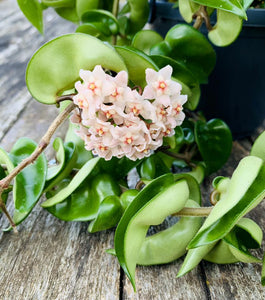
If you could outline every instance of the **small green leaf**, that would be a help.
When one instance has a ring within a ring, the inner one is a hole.
[[[82,22],[85,23],[97,23],[102,24],[102,29],[103,34],[107,35],[107,36],[112,34],[114,35],[118,34],[119,30],[119,25],[118,21],[114,16],[113,14],[107,11],[101,10],[89,10],[82,15]]]
[[[163,39],[161,35],[156,32],[152,30],[141,30],[134,35],[132,42],[132,46],[146,53],[147,54],[149,54],[151,47],[158,43],[163,41]]]
[[[25,16],[40,33],[43,33],[43,22],[42,11],[42,7],[39,1],[37,0],[17,0],[17,2],[21,10]]]
[[[122,216],[123,210],[119,200],[119,197],[115,195],[110,195],[105,198],[101,203],[99,207],[98,213],[95,220],[93,220],[89,225],[88,230],[91,234],[92,233],[112,228],[112,227],[116,226]]]
[[[56,176],[61,170],[63,167],[65,160],[65,153],[62,139],[60,138],[56,138],[53,143],[53,147],[56,152],[56,163],[50,167],[49,167],[47,171],[47,175],[46,180],[50,180]]]
[[[61,17],[67,20],[77,24],[79,21],[78,14],[77,16],[76,8],[74,7],[61,7],[59,8],[55,8],[56,13]]]
[[[232,135],[228,127],[222,120],[218,119],[213,119],[208,122],[197,121],[195,125],[195,137],[199,150],[206,165],[207,170],[208,174],[212,173],[218,170],[227,160],[230,154],[232,147]]]
[[[13,217],[15,224],[21,223],[28,215],[36,204],[40,197],[42,193],[44,186],[46,178],[47,168],[47,163],[44,154],[41,154],[33,164],[29,165],[24,169],[16,176],[14,181],[13,196],[15,207],[14,217]],[[28,157],[33,153],[37,146],[35,142],[30,139],[26,138],[20,138],[11,149],[10,156],[15,166],[21,163],[21,161]]]

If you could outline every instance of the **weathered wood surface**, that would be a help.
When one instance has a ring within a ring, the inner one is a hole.
[[[189,274],[179,279],[175,277],[183,259],[167,265],[150,267],[138,267],[136,272],[138,292],[134,293],[130,284],[121,271],[116,259],[109,255],[105,254],[104,250],[113,246],[113,231],[109,231],[91,235],[86,232],[87,223],[69,223],[57,220],[37,205],[28,219],[19,226],[20,235],[16,236],[12,233],[0,233],[0,300],[19,299],[59,299],[74,299],[78,300],[89,299],[218,299],[265,299],[265,293],[260,284],[260,265],[238,264],[220,266],[204,262]],[[54,107],[40,104],[31,99],[24,82],[24,74],[27,62],[35,50],[47,40],[57,35],[73,31],[73,27],[70,23],[64,22],[51,12],[46,12],[46,36],[42,37],[24,18],[17,8],[15,0],[1,0],[0,5],[0,86],[1,90],[0,99],[0,145],[7,150],[11,149],[13,143],[21,136],[28,136],[38,141],[47,128],[48,124],[55,117],[57,113]],[[233,170],[241,158],[247,154],[251,146],[250,140],[235,142],[232,155],[228,163],[218,174],[231,175]],[[265,229],[264,211],[265,203],[254,210],[250,215]],[[211,178],[204,183],[203,190],[203,197],[208,200]],[[0,217],[0,228],[4,228],[8,225],[5,217]],[[64,127],[56,134],[63,136]],[[12,210],[12,200],[7,207]]]

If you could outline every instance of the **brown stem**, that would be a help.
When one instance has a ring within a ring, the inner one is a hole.
[[[54,133],[57,129],[67,118],[72,110],[76,107],[75,104],[71,103],[70,105],[65,108],[65,110],[60,113],[53,122],[50,126],[47,131],[42,138],[34,152],[27,158],[25,159],[7,175],[4,179],[0,180],[0,206],[2,210],[6,215],[12,227],[14,228],[14,223],[7,210],[6,211],[6,207],[1,198],[1,196],[4,190],[8,188],[12,180],[26,167],[30,164],[34,162],[49,144]]]
[[[191,162],[191,158],[192,158],[189,154],[185,153],[184,154],[180,153],[176,153],[166,150],[159,150],[162,152],[174,158],[184,160],[188,165],[192,167],[196,167],[196,165]]]
[[[73,101],[73,97],[77,94],[74,93],[73,94],[65,95],[60,96],[56,98],[56,103],[60,103],[60,102],[68,100]]]
[[[6,208],[6,206],[2,199],[2,197],[0,197],[0,208],[2,211],[6,216],[14,231],[14,233],[18,234],[16,233],[18,233],[16,226],[16,225],[13,220]]]
[[[196,29],[199,29],[204,21],[209,32],[210,31],[212,30],[212,27],[210,23],[210,19],[207,11],[207,7],[201,5],[199,9],[193,16],[194,19],[196,19],[194,25],[192,26]]]
[[[196,208],[184,207],[183,209],[178,212],[171,215],[172,216],[193,216],[202,217],[206,217],[211,213],[212,209],[212,207],[206,207]]]

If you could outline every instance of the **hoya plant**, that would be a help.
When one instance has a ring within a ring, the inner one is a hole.
[[[59,219],[67,221],[89,221],[88,231],[92,233],[115,227],[115,249],[108,249],[109,253],[115,255],[134,287],[136,265],[148,265],[168,263],[188,253],[177,276],[182,276],[192,269],[203,259],[216,263],[251,262],[262,262],[250,253],[248,249],[259,248],[262,241],[262,232],[257,223],[243,216],[262,201],[265,195],[265,137],[264,132],[256,141],[249,156],[241,161],[231,178],[217,177],[213,182],[212,207],[202,207],[200,185],[204,177],[220,169],[229,156],[232,143],[231,132],[225,123],[218,119],[206,121],[202,114],[195,112],[200,96],[200,84],[205,83],[215,64],[215,53],[209,41],[196,28],[199,21],[208,20],[208,11],[216,8],[244,18],[246,5],[230,0],[230,8],[219,6],[221,1],[188,2],[196,19],[193,27],[189,25],[178,25],[172,28],[164,38],[150,30],[141,30],[148,18],[148,1],[128,0],[122,8],[117,1],[44,0],[18,1],[21,9],[34,26],[43,32],[42,11],[51,5],[60,16],[78,24],[77,32],[55,38],[44,45],[32,56],[26,71],[26,84],[33,98],[44,104],[60,107],[60,112],[38,144],[27,138],[19,139],[9,153],[0,148],[0,208],[10,221],[10,227],[5,229],[17,231],[17,227],[30,213],[36,204],[43,198],[42,207]],[[56,138],[53,143],[55,159],[48,162],[43,152],[59,125],[70,118],[69,128],[64,139]],[[149,226],[160,224],[167,216],[179,216],[178,221],[172,226],[152,236],[146,236]],[[15,209],[13,216],[8,212],[5,203],[12,190]],[[132,171],[138,175],[138,181],[131,180]],[[205,18],[200,18],[203,11]]]

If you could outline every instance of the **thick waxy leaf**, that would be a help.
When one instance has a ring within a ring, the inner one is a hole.
[[[200,97],[200,88],[199,84],[197,80],[194,76],[191,71],[188,70],[183,63],[177,61],[165,56],[159,55],[150,55],[151,58],[156,64],[160,69],[166,66],[166,65],[170,65],[173,69],[173,71],[172,76],[183,85],[184,83],[185,85],[186,86],[182,86],[182,94],[187,94],[188,96],[188,100],[186,104],[185,102],[185,107],[186,107],[191,110],[193,110],[197,107]]]
[[[91,234],[92,233],[108,229],[113,227],[116,226],[122,216],[123,210],[119,200],[119,197],[114,195],[110,195],[112,196],[107,196],[102,202],[99,207],[98,213],[95,220],[93,220],[89,225],[88,230]]]
[[[76,28],[76,32],[79,33],[83,33],[88,34],[97,38],[103,41],[107,41],[110,40],[111,36],[107,36],[102,32],[106,32],[106,29],[104,25],[100,23],[87,23],[81,25]],[[107,28],[107,34],[111,35],[110,34],[109,30]]]
[[[158,71],[158,68],[152,60],[143,52],[131,47],[120,46],[116,46],[115,48],[116,50],[121,56],[125,62],[126,66],[127,66],[129,75],[129,79],[136,85],[143,87],[146,85],[145,74],[145,70],[148,68],[154,69]]]
[[[56,103],[56,98],[65,90],[73,88],[75,83],[79,78],[79,73],[80,69],[91,70],[97,65],[100,65],[105,68],[118,72],[127,69],[123,61],[113,48],[107,45],[95,38],[85,34],[77,33],[75,34],[70,34],[59,37],[47,43],[38,50],[33,56],[28,65],[26,75],[26,80],[28,88],[34,98],[41,102],[48,104],[52,104]]]
[[[213,28],[208,34],[210,41],[214,44],[218,46],[226,46],[232,43],[238,36],[241,31],[243,21],[241,20],[243,19],[238,16],[228,12],[221,10],[217,10],[217,22]]]
[[[56,7],[56,8],[63,7],[74,7],[75,5],[75,0],[43,0],[41,1],[45,6]]]
[[[144,265],[162,264],[171,262],[184,255],[186,251],[186,247],[192,238],[197,232],[201,225],[202,218],[194,217],[182,217],[177,223],[167,229],[146,238],[145,239],[141,247],[139,255],[137,260],[137,264]],[[185,205],[185,207],[194,207],[198,208],[199,206],[197,203],[191,200],[188,200]]]
[[[43,33],[43,25],[42,8],[41,3],[37,0],[17,0],[17,2],[21,10],[25,16],[30,22],[34,26],[41,32],[39,33]]]
[[[250,155],[256,156],[264,160],[265,162],[265,130],[263,133],[259,135],[259,136],[255,141],[253,145],[251,150]]]
[[[114,35],[118,34],[119,30],[119,24],[117,20],[112,13],[102,10],[89,10],[82,15],[82,22],[85,23],[97,23],[102,24],[102,31],[105,35],[109,35],[113,34]]]
[[[42,206],[46,208],[46,207],[50,207],[63,201],[75,191],[81,184],[93,171],[100,159],[98,158],[94,158],[90,160],[78,171],[78,172],[74,177],[68,186],[63,189],[57,193],[57,194],[46,201],[42,203]]]
[[[130,35],[134,34],[144,27],[144,26],[147,22],[149,14],[149,4],[147,0],[127,0],[128,4],[129,4],[130,10],[129,16],[127,29],[126,30],[126,34]]]
[[[188,248],[193,248],[212,243],[222,238],[230,232],[240,218],[260,203],[265,196],[265,188],[264,184],[265,180],[265,166],[263,162],[259,157],[250,156],[241,160],[231,179],[226,196],[219,201],[217,203],[203,225],[199,232],[191,242]]]
[[[227,160],[230,154],[232,146],[232,136],[230,130],[226,124],[222,120],[218,119],[213,119],[208,122],[197,121],[195,125],[195,139],[202,157],[206,165],[206,169],[208,173],[212,173],[218,170]]]
[[[46,178],[47,167],[47,163],[44,154],[41,154],[33,164],[31,164],[24,169],[16,176],[14,181],[13,196],[15,207],[14,217],[13,218],[15,223],[18,224],[24,220],[31,211],[39,199],[42,193],[44,186]],[[38,145],[33,141],[27,138],[20,138],[15,144],[10,153],[10,157],[16,167],[19,163],[23,160],[32,154]]]
[[[149,54],[151,47],[158,43],[163,41],[163,39],[161,35],[156,32],[152,30],[142,30],[135,34],[132,41],[132,46],[146,53],[147,54]]]
[[[144,242],[147,231],[150,225],[159,225],[168,215],[180,210],[183,208],[187,201],[189,196],[189,188],[187,182],[184,180],[180,180],[175,183],[172,183],[172,175],[168,174],[160,177],[147,185],[136,197],[126,210],[117,228],[115,236],[115,250],[120,263],[134,287],[135,289],[135,283],[134,279],[135,273],[135,268],[138,261],[139,252]],[[155,245],[156,259],[157,259],[158,248]],[[157,238],[154,238],[155,244],[159,247],[157,244]],[[161,254],[161,261],[163,256],[166,253]]]
[[[158,154],[154,154],[147,158],[143,160],[143,161],[140,166],[140,174],[141,178],[149,180],[153,179],[167,173],[170,173],[170,171],[169,167],[167,167],[160,155],[157,153]]]
[[[243,6],[239,0],[192,0],[195,2],[199,4],[214,8],[230,12],[241,17],[242,18],[247,19],[247,16],[245,10]]]
[[[46,182],[44,192],[46,192],[50,190],[61,181],[65,178],[67,178],[70,173],[71,173],[73,169],[76,164],[78,154],[76,150],[75,144],[71,142],[67,142],[63,147],[64,147],[65,157],[63,166],[60,171],[56,174],[57,175]]]
[[[77,16],[76,8],[74,7],[63,7],[59,8],[55,8],[55,10],[59,16],[65,19],[74,23],[78,23],[79,21],[78,14]]]
[[[120,198],[120,202],[124,211],[126,210],[126,209],[129,205],[134,199],[137,195],[138,195],[139,191],[135,189],[130,189],[121,194]]]
[[[179,9],[180,13],[183,18],[187,23],[191,23],[193,19],[193,14],[198,10],[200,6],[192,1],[190,0],[180,0],[178,1],[179,5]]]
[[[65,152],[63,142],[61,138],[56,138],[53,143],[53,147],[56,152],[56,163],[50,167],[49,167],[47,171],[47,175],[46,180],[50,180],[56,176],[61,170],[63,167],[65,160]]]
[[[76,0],[76,11],[79,18],[81,20],[82,15],[86,12],[92,9],[97,9],[99,5],[100,0]]]
[[[77,130],[77,125],[70,122],[69,121],[69,125],[68,130],[65,137],[65,143],[72,142],[75,146],[77,154],[77,159],[76,164],[72,167],[75,168],[80,169],[86,162],[92,158],[93,158],[91,151],[86,150],[85,147],[84,142],[75,132],[76,128]]]
[[[132,218],[143,207],[154,197],[161,192],[167,187],[173,183],[173,174],[166,174],[154,180],[150,183],[135,197],[134,201],[130,204],[119,223],[115,235],[115,250],[120,264],[134,285],[134,270],[136,263],[137,257],[134,257],[136,253],[132,257],[127,250],[128,245],[125,245],[127,234],[127,229],[131,222]],[[137,238],[138,234],[135,234],[135,238],[129,242],[134,243]],[[144,237],[141,236],[140,244],[144,239],[146,230],[144,230]],[[128,266],[128,260],[131,261],[131,266]],[[150,213],[149,217],[153,215]]]
[[[173,59],[185,65],[194,75],[200,83],[207,83],[207,79],[209,75],[213,69],[215,65],[216,57],[214,50],[203,34],[198,31],[189,25],[181,24],[173,27],[169,30],[166,36],[164,41],[152,47],[150,53],[153,55],[159,55],[168,56]]]

